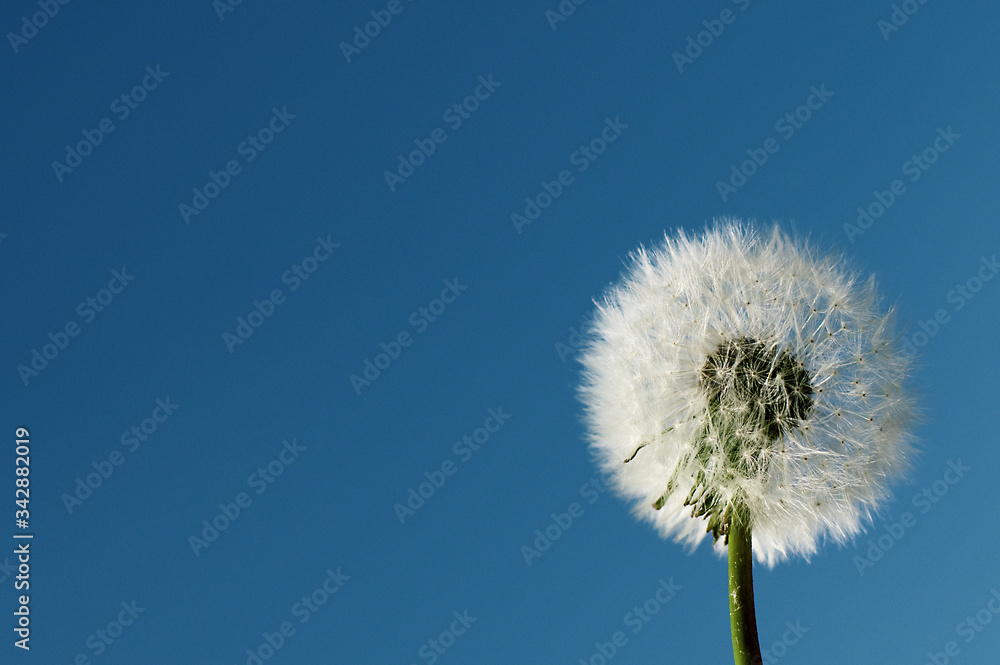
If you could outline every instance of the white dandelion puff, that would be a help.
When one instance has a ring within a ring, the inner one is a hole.
[[[589,339],[580,357],[585,370],[581,389],[592,452],[618,492],[634,502],[634,514],[654,524],[661,534],[694,547],[712,532],[717,550],[722,554],[735,515],[743,510],[758,561],[770,566],[793,555],[811,556],[825,537],[843,544],[857,535],[889,496],[889,485],[907,472],[912,456],[913,401],[903,390],[911,359],[900,351],[891,313],[882,309],[873,279],[861,280],[839,257],[819,255],[805,243],[789,238],[777,227],[766,234],[736,220],[721,220],[697,237],[681,233],[658,246],[633,252],[628,270],[598,304]]]

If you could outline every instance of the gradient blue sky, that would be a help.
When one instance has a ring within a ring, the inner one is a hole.
[[[623,631],[612,663],[731,663],[725,563],[704,547],[690,555],[633,520],[621,499],[597,492],[598,476],[582,441],[577,362],[559,352],[636,245],[728,215],[778,222],[872,271],[910,335],[944,309],[936,334],[925,341],[914,381],[927,412],[917,470],[855,547],[826,546],[816,558],[755,570],[760,641],[787,663],[922,663],[954,641],[952,662],[989,663],[1000,645],[1000,624],[968,628],[967,617],[993,618],[999,458],[995,421],[999,281],[955,295],[999,249],[997,4],[913,2],[891,30],[893,3],[697,2],[670,5],[587,0],[562,21],[549,22],[558,2],[241,3],[220,15],[219,3],[71,2],[25,29],[45,2],[19,0],[0,11],[3,132],[0,267],[2,274],[6,530],[13,534],[14,430],[31,431],[31,653],[13,647],[14,580],[0,568],[5,634],[3,663],[241,663],[270,636],[280,646],[267,663],[432,663],[430,639],[463,630],[434,663],[578,663]],[[521,549],[576,501],[579,515],[543,555],[527,565]],[[908,511],[913,523],[875,565],[859,573],[855,558]],[[772,139],[768,160],[735,191],[721,197],[717,183]],[[394,509],[427,474],[445,482],[402,525]],[[529,225],[511,219],[565,170],[561,194]],[[399,11],[349,62],[341,45],[387,8]],[[196,555],[189,539],[237,500],[241,514]],[[392,189],[383,174],[428,139],[435,151]],[[844,229],[897,181],[893,204],[860,235]],[[633,608],[655,597],[661,581],[681,587],[637,633]],[[110,459],[113,473],[70,511],[64,497]],[[351,384],[383,345],[399,353],[369,385]],[[832,92],[795,131],[777,123],[810,100],[813,88]],[[51,335],[66,344],[36,375],[21,375]],[[256,303],[269,313],[242,343],[226,342]],[[100,637],[132,601],[143,611],[109,644]],[[52,166],[89,135],[98,143],[71,171]],[[707,29],[701,53],[679,68],[675,56]],[[604,132],[615,140],[592,159],[578,151]],[[970,467],[952,486],[944,483],[949,460]],[[930,147],[934,163],[916,172],[910,160]],[[927,508],[913,497],[936,487],[944,494]]]

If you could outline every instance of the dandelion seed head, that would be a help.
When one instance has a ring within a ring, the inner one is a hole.
[[[874,279],[861,280],[836,256],[823,256],[775,228],[766,234],[736,220],[721,220],[700,235],[679,234],[652,248],[641,247],[631,255],[627,272],[600,300],[581,359],[585,369],[581,389],[592,452],[617,491],[632,501],[635,515],[654,524],[661,534],[694,547],[712,532],[718,552],[723,552],[728,522],[737,499],[748,508],[757,560],[770,565],[794,555],[811,556],[825,537],[843,544],[855,536],[889,496],[889,485],[908,470],[912,452],[913,402],[902,389],[910,369],[910,359],[899,350],[891,312],[881,310]]]

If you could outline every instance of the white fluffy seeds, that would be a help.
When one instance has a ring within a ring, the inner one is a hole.
[[[668,237],[663,245],[634,252],[628,273],[599,302],[589,341],[581,356],[585,371],[580,393],[585,406],[592,450],[616,489],[634,502],[635,515],[653,522],[661,533],[695,547],[705,536],[714,505],[718,514],[737,497],[749,507],[756,558],[769,565],[795,554],[810,556],[824,535],[843,543],[857,534],[888,494],[888,485],[910,467],[913,402],[901,391],[909,370],[909,359],[899,351],[890,314],[880,310],[873,278],[862,283],[835,257],[821,257],[776,229],[764,235],[735,220],[722,220],[699,237]],[[721,537],[716,550],[725,552]]]

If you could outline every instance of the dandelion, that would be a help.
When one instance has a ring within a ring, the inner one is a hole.
[[[583,351],[584,379],[581,387],[592,452],[618,492],[632,501],[635,515],[692,549],[711,532],[717,553],[729,553],[731,623],[737,665],[759,655],[753,603],[751,552],[768,567],[791,556],[811,557],[822,538],[845,544],[858,533],[889,496],[889,484],[907,472],[912,452],[913,401],[902,390],[911,363],[899,349],[891,314],[881,309],[873,278],[863,281],[837,257],[819,255],[805,243],[790,238],[777,227],[765,234],[737,220],[721,220],[697,238],[682,233],[658,246],[633,252],[627,274],[598,302],[589,340]]]

